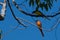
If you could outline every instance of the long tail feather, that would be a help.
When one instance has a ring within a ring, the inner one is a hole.
[[[42,29],[39,28],[40,31],[43,37],[44,37],[44,33],[43,33]]]

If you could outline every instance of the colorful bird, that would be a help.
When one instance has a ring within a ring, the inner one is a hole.
[[[43,37],[44,37],[44,34],[42,30],[42,25],[40,21],[38,19],[36,22],[36,26],[37,25],[39,30],[40,30]]]
[[[44,15],[41,11],[36,10],[32,12],[32,13],[43,17],[49,20],[51,20],[49,18]]]

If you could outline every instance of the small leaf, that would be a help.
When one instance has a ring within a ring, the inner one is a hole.
[[[51,5],[49,5],[50,10],[51,9]]]
[[[30,6],[34,6],[34,0],[30,0],[29,3]]]
[[[40,1],[41,0],[36,0],[36,4],[39,5]]]
[[[48,5],[46,3],[44,7],[46,10],[47,12],[48,10]]]
[[[40,4],[41,9],[43,10],[43,4]]]
[[[31,6],[31,0],[29,2],[29,6]]]
[[[34,0],[32,0],[31,4],[32,4],[33,7],[34,5]]]

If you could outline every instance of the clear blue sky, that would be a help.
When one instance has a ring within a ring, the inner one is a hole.
[[[57,25],[57,28],[50,32],[47,32],[47,31],[43,31],[44,32],[44,37],[42,38],[42,36],[39,30],[36,26],[33,26],[34,25],[28,24],[28,23],[25,23],[26,25],[28,25],[28,28],[24,30],[19,30],[19,29],[17,29],[7,34],[6,36],[4,36],[3,40],[60,40],[60,24]],[[3,34],[6,33],[7,31],[11,30],[18,25],[17,21],[13,18],[13,16],[12,16],[11,12],[7,4],[7,11],[6,12],[5,20],[4,21],[0,21],[0,29],[2,29],[3,30]],[[59,15],[53,18],[50,18],[51,20],[50,21],[46,19],[40,17],[40,18],[36,18],[39,19],[42,22],[42,27],[46,28],[47,29],[51,28],[57,22],[57,19],[59,18]],[[54,14],[54,12],[58,12],[59,11],[59,7],[60,7],[60,0],[57,0],[58,1],[53,3],[53,6],[52,9],[49,9],[48,13],[47,11],[43,10],[43,12],[45,15],[53,15]],[[14,7],[14,5],[12,4],[12,1],[10,1],[11,5],[12,5],[12,8],[13,9],[16,16],[21,18],[24,18],[24,19],[29,21],[33,23],[35,23],[31,17],[27,16],[18,11],[17,9]],[[34,10],[34,8],[28,6],[28,3],[25,3],[26,6],[27,6],[27,9],[29,9],[28,12],[30,12],[31,13]],[[26,9],[22,5],[21,8],[26,11]],[[16,2],[18,2],[19,3],[20,2],[21,3],[22,1],[16,0]],[[19,28],[24,26],[20,25]],[[2,0],[0,0],[1,2]],[[42,10],[40,9],[40,10]],[[1,6],[0,6],[1,7]],[[1,8],[0,8],[1,9]]]

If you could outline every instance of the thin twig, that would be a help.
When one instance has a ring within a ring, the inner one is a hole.
[[[17,22],[25,27],[27,27],[19,21],[16,17],[14,13],[10,4],[9,0],[7,0],[8,5],[11,11],[13,16]]]
[[[17,26],[13,28],[13,29],[8,31],[2,35],[2,39],[8,34],[13,31],[17,29],[22,30],[26,29],[24,28],[18,28],[19,26],[18,24]]]
[[[8,31],[2,35],[2,39],[3,38],[9,33],[17,29],[19,25],[16,26],[16,27],[11,30]]]
[[[51,31],[56,28],[59,23],[60,23],[60,22],[59,18],[58,21],[56,24],[55,23],[53,27],[49,29],[41,28],[42,30],[50,32]],[[24,18],[16,18],[19,19],[28,23],[33,25],[34,26],[38,26],[34,23],[32,23],[28,21],[23,19]]]

